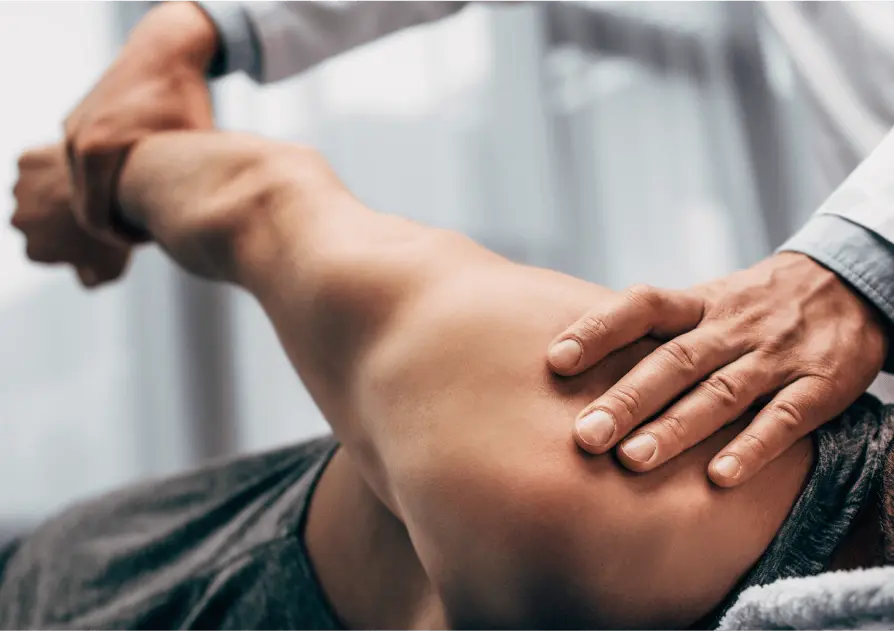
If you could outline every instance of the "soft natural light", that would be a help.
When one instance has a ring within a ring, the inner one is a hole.
[[[400,32],[324,63],[298,80],[288,80],[256,90],[244,75],[229,76],[216,84],[217,118],[223,126],[286,138],[299,138],[304,136],[324,119],[356,115],[413,117],[428,114],[441,103],[480,83],[490,71],[492,63],[486,10],[480,7],[471,7],[439,23]],[[451,46],[460,40],[463,46]]]
[[[357,113],[417,116],[429,111],[441,100],[465,89],[481,80],[490,67],[486,14],[479,9],[466,11],[439,24],[406,31],[370,46],[361,54],[347,55],[331,62],[321,82],[321,102],[337,114]],[[448,42],[462,42],[462,46],[448,46]]]

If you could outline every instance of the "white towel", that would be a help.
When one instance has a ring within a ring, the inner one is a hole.
[[[782,579],[768,585],[751,587],[743,592],[719,623],[718,629],[894,629],[894,565],[871,569],[831,572],[809,577]]]

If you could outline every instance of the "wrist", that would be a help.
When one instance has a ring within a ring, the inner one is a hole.
[[[803,280],[800,284],[806,291],[805,296],[822,295],[824,301],[834,302],[839,310],[847,313],[846,317],[857,319],[863,327],[874,332],[886,354],[890,339],[890,328],[888,319],[866,295],[852,284],[850,280],[825,264],[806,254],[795,251],[781,251],[770,258],[775,261],[777,273],[793,276]]]

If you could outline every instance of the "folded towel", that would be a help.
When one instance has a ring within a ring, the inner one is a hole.
[[[751,587],[743,592],[719,623],[718,629],[894,629],[894,566],[860,570],[830,572],[808,577],[782,579],[767,585]]]

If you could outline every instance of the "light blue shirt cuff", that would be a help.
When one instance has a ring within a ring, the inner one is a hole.
[[[214,24],[219,34],[222,62],[210,72],[211,79],[238,71],[242,71],[258,82],[262,69],[262,57],[259,41],[248,16],[241,2],[196,2]]]
[[[780,247],[778,251],[791,251],[803,253],[830,269],[846,280],[870,302],[878,308],[887,320],[889,334],[890,350],[883,369],[887,372],[894,373],[894,340],[890,335],[894,328],[894,246],[868,229],[839,216],[828,214],[819,214],[813,216],[803,228]]]

